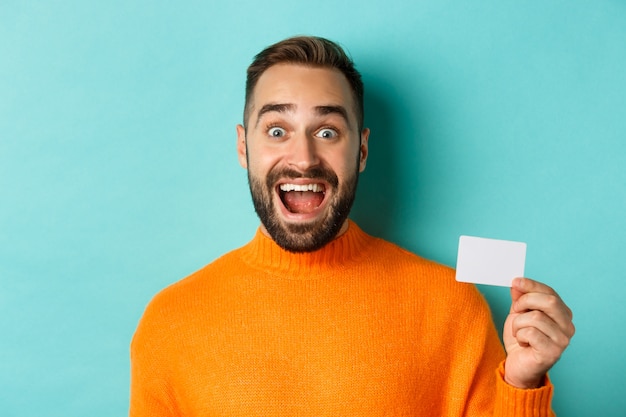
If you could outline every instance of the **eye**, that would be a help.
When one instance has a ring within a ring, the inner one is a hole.
[[[336,130],[329,128],[324,128],[317,132],[316,136],[325,139],[332,139],[338,136],[338,134]]]
[[[276,138],[280,138],[285,136],[286,135],[286,131],[282,128],[278,127],[273,127],[268,130],[269,137],[270,136]]]

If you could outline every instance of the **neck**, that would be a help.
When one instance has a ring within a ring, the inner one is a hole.
[[[355,260],[364,253],[366,246],[370,243],[372,238],[366,234],[353,222],[347,221],[335,238],[320,249],[312,252],[293,253],[283,249],[260,227],[254,239],[247,245],[243,249],[242,261],[255,266],[269,272],[292,279],[315,279],[338,267],[344,267]]]

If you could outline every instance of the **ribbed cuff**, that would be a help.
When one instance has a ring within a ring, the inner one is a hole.
[[[554,417],[555,415],[551,408],[551,404],[553,393],[553,385],[546,375],[545,386],[535,389],[520,389],[507,384],[504,379],[504,361],[502,361],[497,370],[496,396],[495,405],[494,416],[501,417]]]

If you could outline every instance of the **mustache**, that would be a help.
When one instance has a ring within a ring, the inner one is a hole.
[[[266,180],[267,186],[270,190],[279,179],[299,179],[304,178],[322,180],[330,184],[332,187],[337,188],[339,183],[337,175],[330,169],[323,167],[314,167],[303,172],[296,171],[290,168],[282,168],[273,170],[269,172]]]

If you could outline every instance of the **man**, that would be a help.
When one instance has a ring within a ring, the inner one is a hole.
[[[504,329],[505,357],[485,302],[473,285],[456,283],[453,270],[424,259],[387,242],[367,235],[348,219],[359,175],[366,167],[369,130],[363,127],[363,88],[360,76],[339,46],[322,38],[296,37],[274,44],[258,54],[248,70],[244,124],[237,127],[237,147],[240,164],[247,169],[252,199],[262,223],[253,240],[158,294],[146,309],[132,342],[131,416],[549,416],[552,387],[546,373],[562,354],[574,332],[571,312],[551,288],[529,279],[517,279],[512,289],[512,307]]]

